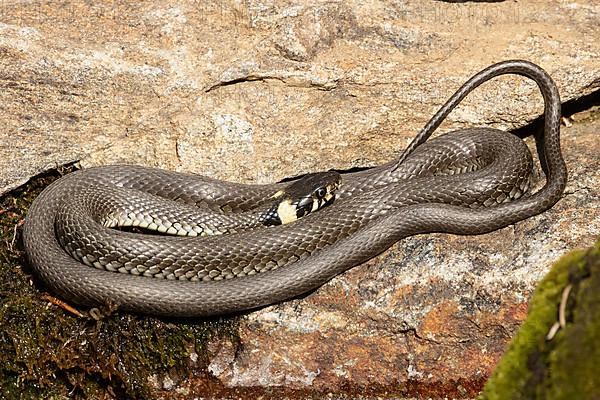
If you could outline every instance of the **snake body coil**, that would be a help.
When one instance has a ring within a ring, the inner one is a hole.
[[[540,67],[526,61],[514,60],[495,64],[477,74],[458,90],[414,139],[399,159],[368,170],[343,175],[343,183],[333,205],[290,224],[237,233],[228,236],[190,237],[143,235],[109,229],[101,223],[111,202],[123,195],[141,208],[183,220],[199,209],[216,209],[225,216],[254,209],[283,185],[245,185],[219,181],[204,177],[134,166],[113,166],[93,168],[69,174],[47,187],[31,206],[24,228],[24,244],[32,267],[46,284],[65,299],[90,306],[113,304],[127,311],[170,316],[201,316],[230,313],[283,301],[318,287],[336,275],[377,255],[402,238],[419,233],[442,232],[461,234],[479,234],[492,231],[545,211],[558,201],[566,185],[567,173],[561,154],[559,134],[560,100],[556,85]],[[448,114],[468,93],[485,81],[502,74],[519,74],[534,80],[539,86],[545,102],[543,136],[540,140],[546,176],[545,186],[534,194],[521,197],[528,186],[532,162],[530,153],[521,140],[510,134],[491,129],[468,129],[452,132],[424,143]],[[170,223],[175,231],[185,225]],[[167,211],[160,211],[163,203],[167,204]]]

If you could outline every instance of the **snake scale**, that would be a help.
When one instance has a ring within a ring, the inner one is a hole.
[[[337,275],[379,254],[402,238],[420,233],[443,232],[458,234],[480,234],[496,230],[547,210],[559,200],[567,182],[566,167],[561,154],[559,132],[560,100],[557,88],[547,73],[535,64],[518,59],[495,64],[474,75],[440,109],[413,140],[399,158],[380,166],[357,172],[345,173],[333,205],[288,224],[235,233],[225,236],[189,237],[142,234],[111,229],[98,221],[99,216],[115,197],[123,196],[135,205],[138,198],[146,208],[154,208],[154,198],[170,204],[169,216],[180,207],[184,214],[193,212],[193,208],[214,209],[226,216],[251,210],[285,185],[280,183],[267,185],[247,185],[221,181],[201,176],[127,165],[92,168],[68,174],[47,187],[32,204],[26,219],[23,234],[25,249],[34,272],[57,294],[70,301],[89,306],[112,304],[123,310],[146,314],[189,317],[233,313],[283,301],[315,289]],[[454,131],[426,141],[450,112],[472,90],[492,78],[503,74],[518,74],[531,79],[538,84],[544,99],[544,131],[537,139],[546,178],[544,186],[533,194],[525,194],[530,180],[532,157],[522,140],[509,133],[487,128],[473,128]]]

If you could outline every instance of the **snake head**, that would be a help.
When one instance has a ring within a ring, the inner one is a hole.
[[[274,194],[272,198],[276,200],[269,209],[268,211],[263,214],[263,222],[266,226],[285,224],[292,222],[308,214],[332,203],[335,199],[335,194],[341,184],[341,175],[334,171],[327,171],[325,172],[312,173],[304,176],[283,189]]]

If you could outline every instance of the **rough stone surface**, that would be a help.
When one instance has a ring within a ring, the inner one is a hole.
[[[393,158],[433,113],[471,74],[496,61],[521,57],[539,63],[553,75],[565,100],[580,98],[600,87],[598,8],[594,1],[569,2],[450,4],[430,1],[398,2],[322,2],[312,5],[270,1],[211,2],[158,0],[147,2],[3,2],[0,6],[0,144],[0,194],[44,170],[80,159],[83,166],[119,162],[132,162],[195,172],[238,181],[267,182],[313,170],[371,165]],[[522,125],[539,114],[541,102],[535,86],[516,77],[496,80],[471,96],[451,117],[446,127],[481,125],[509,128]]]
[[[512,2],[451,4],[432,1],[388,2],[320,2],[313,5],[273,1],[206,2],[157,0],[146,2],[2,2],[0,10],[0,193],[12,189],[39,172],[77,160],[84,166],[120,162],[130,162],[196,172],[233,181],[270,182],[309,171],[375,165],[394,157],[437,109],[469,76],[495,61],[522,57],[540,64],[555,78],[564,101],[584,98],[600,89],[600,7],[592,0],[572,2],[555,1],[526,4]],[[342,393],[347,390],[421,396],[471,397],[480,389],[526,312],[528,295],[554,259],[568,249],[588,246],[600,231],[597,114],[562,130],[571,179],[564,200],[545,214],[494,233],[476,238],[441,235],[418,236],[404,241],[377,258],[345,274],[305,298],[244,316],[238,343],[222,339],[209,345],[209,374],[231,390],[248,387]],[[534,84],[511,76],[490,82],[468,98],[441,129],[480,125],[508,129],[524,126],[540,114],[543,103]]]
[[[393,388],[405,395],[464,397],[476,395],[503,352],[507,343],[527,314],[528,299],[535,286],[556,259],[570,249],[586,247],[600,234],[600,160],[598,156],[598,122],[584,122],[563,128],[563,145],[571,179],[564,197],[551,211],[496,232],[476,237],[467,237],[441,234],[416,236],[402,241],[380,256],[338,277],[307,297],[249,314],[242,322],[239,344],[221,342],[212,348],[212,374],[228,386],[280,386],[326,390],[333,388]]]

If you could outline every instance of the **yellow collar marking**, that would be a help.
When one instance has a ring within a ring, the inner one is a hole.
[[[280,219],[282,224],[286,224],[295,221],[297,218],[296,214],[296,210],[294,206],[292,206],[291,201],[287,200],[286,201],[282,201],[279,205],[277,209],[278,215]]]

